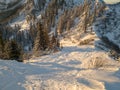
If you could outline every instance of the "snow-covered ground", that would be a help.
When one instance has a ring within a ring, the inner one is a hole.
[[[120,69],[120,63],[116,61],[113,60],[107,56],[106,52],[94,47],[94,45],[91,45],[79,46],[68,39],[64,39],[62,40],[61,41],[62,45],[64,46],[62,51],[55,53],[55,54],[43,56],[38,58],[30,59],[30,60],[23,63],[18,62],[14,61],[6,61],[0,60],[0,90],[120,90],[120,72],[119,67]],[[99,63],[103,63],[100,66]]]
[[[96,36],[92,35],[85,35],[83,34],[82,36],[77,32],[74,29],[73,33],[68,33],[70,34],[66,36],[70,38],[65,38],[61,40],[61,44],[64,48],[59,52],[53,54],[40,57],[34,58],[27,60],[23,63],[15,61],[10,61],[0,60],[0,90],[120,90],[120,62],[112,60],[109,56],[108,58],[107,52],[101,50],[95,47],[94,46],[93,44],[87,45],[78,46],[79,42],[77,41],[82,40],[84,40],[83,41],[91,38],[95,38],[97,41]],[[28,26],[26,22],[23,18],[22,15],[19,20],[19,24],[23,24],[20,22],[24,22],[23,28],[29,28],[26,26]],[[15,24],[13,23],[12,22],[11,26]],[[77,0],[74,1],[77,2]]]

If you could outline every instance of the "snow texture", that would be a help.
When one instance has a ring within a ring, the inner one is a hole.
[[[63,45],[63,49],[59,52],[44,56],[35,58],[32,58],[28,60],[26,60],[22,63],[15,61],[10,61],[0,60],[0,90],[120,90],[120,62],[115,61],[108,57],[107,52],[104,51],[97,48],[93,45],[88,45],[78,46],[78,42],[79,38],[75,36],[79,36],[79,32],[76,32],[77,29],[70,34],[70,38],[66,38],[61,40],[61,45]],[[96,26],[95,29],[98,30],[98,35],[100,38],[102,34],[111,37],[110,32],[113,33],[114,31],[114,35],[118,35],[115,33],[118,33],[119,29],[120,28],[116,27],[120,25],[118,23],[117,26],[113,28],[112,25],[108,25],[112,27],[106,30],[100,29],[99,31]],[[23,17],[22,17],[17,21],[21,24],[23,22],[27,26]],[[81,39],[83,40],[88,38],[92,38],[88,34],[87,37]],[[119,11],[119,5],[118,8],[114,9]],[[24,29],[29,28],[23,26]],[[109,39],[115,41],[113,40],[115,39],[111,38]],[[75,0],[76,4],[78,0]],[[14,25],[14,22],[13,24],[10,25]],[[116,21],[119,22],[119,20]],[[109,31],[108,33],[106,32]],[[115,43],[117,42],[116,40]]]
[[[61,40],[61,44],[64,46],[62,50],[62,51],[59,52],[54,54],[44,56],[35,58],[31,58],[30,60],[26,60],[22,63],[14,61],[6,61],[0,60],[0,82],[1,80],[0,86],[1,90],[119,90],[120,88],[119,83],[120,85],[120,72],[119,67],[120,69],[120,63],[111,59],[112,58],[108,57],[107,53],[97,48],[96,48],[92,45],[78,46],[78,44],[73,42],[66,38]],[[98,66],[100,67],[96,67],[97,63],[101,62],[103,64]]]

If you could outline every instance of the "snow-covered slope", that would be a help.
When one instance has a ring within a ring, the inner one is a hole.
[[[115,73],[117,70],[118,72],[118,67],[113,63],[111,63],[115,65],[106,66],[105,68],[97,69],[84,69],[84,67],[81,68],[81,64],[84,64],[84,60],[87,60],[89,56],[90,58],[97,57],[100,55],[104,55],[104,52],[100,52],[95,56],[94,55],[99,51],[91,51],[95,48],[92,47],[91,49],[87,47],[88,48],[84,47],[80,48],[73,46],[73,48],[69,47],[66,47],[63,52],[61,52],[51,56],[47,56],[40,58],[39,58],[35,60],[31,60],[34,61],[26,64],[21,64],[17,62],[11,61],[10,62],[6,61],[0,61],[0,66],[1,64],[0,71],[1,75],[0,76],[0,81],[3,83],[0,83],[0,88],[3,90],[25,90],[23,89],[30,90],[106,90],[104,89],[109,90],[118,90],[120,89],[119,85],[120,83],[119,81],[120,77],[118,77],[119,73],[120,72]],[[72,51],[76,49],[80,51]],[[87,51],[88,49],[89,53],[84,51]],[[109,58],[107,58],[107,59],[109,63]],[[67,49],[70,48],[72,49]]]
[[[94,46],[93,42],[92,40],[92,44],[88,45],[81,45],[83,46],[78,45],[80,41],[88,40],[92,38],[95,40],[99,40],[98,39],[94,33],[90,34],[84,34],[80,35],[80,31],[77,30],[79,29],[72,28],[69,32],[65,32],[65,38],[61,40],[61,44],[64,48],[59,52],[48,55],[35,58],[32,58],[28,60],[26,60],[22,63],[14,61],[10,61],[0,60],[0,90],[120,90],[120,62],[112,60],[105,51],[99,49]],[[16,20],[11,24],[9,25],[13,26],[17,23],[23,26],[24,27],[20,30],[28,29],[29,27],[24,18],[24,16],[20,16],[13,20]],[[96,31],[99,37],[101,37],[101,35],[107,35],[108,33],[107,31],[112,32],[110,33],[114,32],[109,28],[105,31],[104,28],[102,34],[100,30],[96,26],[96,30],[98,30],[98,32]],[[117,26],[113,28],[111,24],[111,29],[117,28]],[[78,1],[78,0],[74,0],[77,5]],[[116,35],[116,31],[114,31]],[[115,9],[118,10],[120,9]],[[119,19],[117,22],[118,23]],[[111,31],[108,30],[110,29]]]
[[[12,18],[10,18],[11,16],[12,15],[15,14],[21,8],[22,8],[25,3],[26,3],[26,0],[0,0],[0,13],[1,15],[0,15],[0,23],[3,23],[6,20],[6,18],[8,18],[9,17],[11,20]],[[14,18],[14,17],[13,18]]]
[[[18,0],[1,0],[0,3],[3,3],[8,4],[13,2],[20,1]]]
[[[120,4],[119,2],[118,4],[108,5],[108,8],[105,12],[103,17],[105,18],[99,19],[101,20],[97,22],[95,26],[95,28],[96,26],[95,31],[98,36],[99,37],[101,38],[103,42],[104,42],[112,49],[116,50],[118,53],[120,49],[120,6],[119,8]]]
[[[33,58],[29,60],[25,61],[25,63],[21,63],[14,61],[6,61],[0,60],[0,81],[1,81],[0,85],[0,89],[3,90],[119,90],[120,88],[119,83],[120,85],[120,72],[119,67],[120,69],[120,63],[117,62],[108,57],[108,55],[103,51],[96,48],[92,45],[78,46],[78,44],[73,42],[66,38],[61,40],[63,47],[62,51],[58,52],[54,54],[44,56],[36,58]]]
[[[60,1],[59,3],[57,0],[59,7],[60,5],[59,9],[51,11],[53,12],[57,12],[56,15],[52,15],[52,13],[49,13],[49,12],[51,8],[53,9],[55,8],[54,5],[51,6],[55,0],[12,0],[8,2],[6,1],[1,1],[2,3],[6,3],[6,4],[2,6],[8,7],[9,4],[11,7],[3,9],[3,11],[1,7],[0,8],[2,12],[0,14],[0,28],[3,28],[0,30],[3,34],[2,33],[4,39],[5,37],[8,41],[12,36],[12,39],[14,39],[19,43],[20,43],[25,51],[32,50],[33,43],[36,36],[36,34],[35,36],[37,29],[36,24],[38,21],[42,21],[41,19],[41,17],[43,17],[47,19],[42,20],[49,25],[48,26],[49,31],[57,32],[56,27],[57,29],[58,22],[60,18],[61,14],[63,14],[65,10],[71,9],[76,6],[80,4],[82,0],[64,0],[66,1],[66,5],[64,1],[63,6],[60,4],[61,0]],[[13,7],[21,5],[23,5],[18,8],[14,9],[16,8]],[[55,25],[52,25],[51,22],[55,22]],[[8,33],[6,34],[5,35],[5,30]],[[6,29],[5,28],[5,27],[10,27]],[[31,32],[35,32],[33,33],[31,35]],[[17,1],[17,4],[14,2]],[[53,18],[51,21],[51,17]],[[30,49],[26,49],[26,47],[28,48]],[[15,5],[12,5],[10,4],[14,4]],[[0,5],[2,5],[1,2]],[[47,14],[48,16],[46,16]],[[47,18],[45,17],[49,17]],[[9,30],[10,29],[12,30]],[[10,32],[12,33],[9,33]]]

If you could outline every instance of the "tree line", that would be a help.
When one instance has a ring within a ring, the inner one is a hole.
[[[91,0],[85,0],[84,3],[78,6],[70,8],[65,8],[65,7],[67,4],[65,0],[51,0],[45,9],[44,7],[45,5],[46,0],[44,1],[42,6],[38,4],[39,5],[37,9],[41,10],[44,8],[44,10],[45,11],[41,12],[41,17],[43,17],[39,20],[37,20],[35,13],[29,12],[30,13],[26,13],[30,15],[30,17],[26,17],[26,21],[30,24],[30,29],[28,30],[20,31],[21,27],[19,25],[15,25],[14,28],[7,24],[8,25],[0,25],[0,58],[3,59],[17,59],[17,60],[30,58],[31,55],[38,56],[43,55],[58,51],[60,48],[59,36],[57,36],[61,34],[65,31],[69,31],[75,24],[75,18],[80,18],[79,28],[85,32],[86,32],[88,27],[94,23],[96,17],[99,16],[99,12],[103,12],[102,11],[104,8],[105,7],[101,5],[103,4],[96,4],[96,0],[95,1]],[[50,34],[52,28],[55,28],[55,32],[52,34]],[[62,13],[60,14],[59,15],[59,10],[62,10]],[[31,7],[27,6],[26,9],[28,9]],[[69,1],[73,4],[73,0]],[[28,0],[28,4],[30,2],[32,1]],[[41,3],[41,0],[37,0],[40,1]]]

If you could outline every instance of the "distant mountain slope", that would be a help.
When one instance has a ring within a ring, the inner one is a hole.
[[[79,9],[79,8],[75,6],[79,6],[82,0],[59,0],[61,1],[53,0],[13,0],[9,1],[1,1],[1,7],[3,4],[4,8],[0,8],[1,12],[0,13],[0,21],[1,25],[0,26],[0,30],[3,34],[3,38],[8,40],[10,39],[14,39],[23,46],[26,51],[26,47],[32,49],[30,48],[34,45],[33,44],[36,34],[36,23],[40,21],[45,21],[43,22],[47,24],[48,32],[53,31],[53,33],[57,32],[58,22],[60,22],[60,17],[62,17],[62,14],[65,18],[64,19],[65,24],[63,29],[67,27],[66,26],[69,21],[72,14],[75,16],[76,13],[80,13],[78,12],[71,13],[71,12],[75,11],[72,9]],[[76,18],[73,18],[72,21],[72,25],[73,23]],[[63,15],[67,13],[70,13],[70,14],[65,16]],[[73,25],[69,26],[72,27],[72,26]],[[12,30],[9,30],[10,29]]]
[[[23,7],[24,3],[25,5],[25,0],[7,0],[9,1],[4,2],[6,1],[0,1],[0,22],[4,21],[4,19],[5,19],[16,13],[17,11],[18,10]]]
[[[36,23],[39,21],[44,21],[44,25],[48,25],[46,27],[48,28],[48,32],[55,33],[60,33],[66,30],[70,30],[75,24],[77,19],[77,21],[79,21],[78,18],[80,17],[79,15],[82,11],[80,6],[79,5],[85,0],[64,0],[60,1],[54,0],[7,0],[3,0],[1,1],[0,2],[0,22],[1,20],[0,31],[4,32],[3,33],[3,37],[8,40],[9,39],[14,39],[26,48],[26,47],[31,49],[32,46],[35,38],[36,28],[32,28],[35,27],[36,27]],[[118,47],[115,49],[119,49],[120,45],[119,44],[119,38],[118,40],[119,34],[119,26],[120,22],[119,13],[119,3],[114,5],[109,5],[109,10],[105,11],[105,19],[100,21],[98,25],[96,25],[96,30],[95,30],[98,36],[103,39],[103,37],[107,38],[107,40],[113,43],[112,49],[114,47]],[[57,2],[57,4],[53,4],[56,2]],[[101,0],[97,0],[100,1],[101,3]],[[60,25],[63,24],[62,26]]]
[[[96,30],[96,32],[98,36],[99,37],[100,37],[103,42],[107,44],[110,48],[120,53],[120,6],[119,8],[120,4],[120,3],[118,3],[116,4],[108,5],[108,10],[105,11],[103,15],[104,18],[97,22],[95,32]]]

